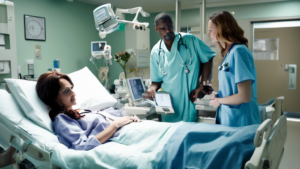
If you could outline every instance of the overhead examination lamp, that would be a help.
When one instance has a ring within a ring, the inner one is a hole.
[[[102,39],[106,37],[106,34],[112,33],[114,31],[119,27],[120,23],[128,23],[133,24],[139,27],[148,27],[149,23],[145,22],[138,22],[137,18],[139,13],[141,13],[143,17],[147,17],[151,15],[143,10],[142,7],[137,7],[129,9],[123,9],[117,8],[116,11],[116,16],[113,10],[112,5],[109,3],[100,6],[96,8],[93,12],[95,23],[96,28],[99,32],[99,35]],[[136,13],[136,14],[135,18],[131,21],[123,20],[122,15],[124,13],[128,13],[132,14]]]

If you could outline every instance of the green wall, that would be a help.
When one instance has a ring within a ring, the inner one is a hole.
[[[18,65],[21,65],[22,68],[22,75],[28,74],[26,61],[27,59],[34,59],[35,78],[39,77],[42,73],[45,73],[47,69],[53,67],[53,60],[57,58],[60,60],[60,66],[63,73],[70,73],[80,69],[86,66],[98,77],[95,66],[89,60],[91,56],[91,41],[106,41],[114,47],[112,48],[112,54],[124,49],[125,44],[124,43],[125,34],[123,32],[117,32],[107,35],[105,39],[100,39],[98,31],[95,29],[95,24],[93,19],[93,11],[98,6],[78,1],[68,2],[67,0],[13,0],[15,9],[16,38],[17,38],[17,60],[18,60]],[[33,16],[45,17],[46,20],[46,41],[29,41],[24,38],[24,14]],[[41,45],[42,57],[41,59],[34,59],[34,45],[39,44]],[[0,79],[6,78],[9,76],[0,75]],[[98,62],[98,68],[100,63],[104,62],[104,59],[101,60],[101,62]],[[0,18],[3,23],[5,21],[2,16]],[[114,68],[120,72],[121,68]]]
[[[47,71],[47,69],[53,67],[53,60],[57,58],[60,59],[60,65],[62,73],[70,73],[86,66],[87,66],[92,70],[93,66],[89,60],[90,56],[90,42],[93,40],[98,40],[100,39],[94,26],[94,22],[92,12],[96,7],[95,5],[88,4],[76,1],[72,2],[61,0],[14,0],[15,11],[17,46],[18,65],[21,65],[22,69],[22,75],[28,74],[27,69],[26,60],[34,58],[34,44],[41,44],[42,59],[34,59],[35,76],[36,78],[41,74]],[[25,40],[24,35],[24,14],[42,17],[45,17],[46,25],[46,41],[33,41]]]

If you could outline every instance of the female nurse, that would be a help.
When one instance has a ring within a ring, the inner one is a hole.
[[[261,123],[257,99],[257,83],[256,70],[253,57],[251,53],[247,47],[248,41],[244,36],[244,32],[238,25],[236,21],[230,13],[226,11],[222,11],[214,14],[210,17],[208,24],[209,35],[213,43],[217,43],[221,51],[221,55],[224,59],[218,69],[219,73],[218,77],[219,85],[219,98],[214,98],[209,102],[213,107],[218,108],[216,114],[216,123],[219,124],[229,126],[244,126]]]

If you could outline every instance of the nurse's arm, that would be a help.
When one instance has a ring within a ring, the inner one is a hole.
[[[217,98],[217,101],[221,104],[233,105],[237,105],[250,102],[252,97],[252,91],[251,84],[251,80],[247,80],[242,82],[241,82],[237,84],[238,89],[238,93],[227,97],[221,98]]]

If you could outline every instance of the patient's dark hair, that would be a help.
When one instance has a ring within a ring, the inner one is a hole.
[[[58,114],[63,113],[76,120],[81,118],[81,117],[77,110],[69,110],[64,107],[65,106],[60,106],[56,101],[59,94],[59,91],[61,87],[60,84],[60,79],[64,79],[68,81],[74,87],[73,83],[69,77],[65,74],[60,73],[56,72],[52,72],[50,73],[46,73],[41,75],[38,79],[36,86],[36,91],[39,98],[47,105],[51,108],[49,115],[52,121],[54,122],[55,118]]]
[[[171,21],[169,22],[173,23],[171,15],[167,13],[159,13],[155,18],[155,22],[154,20],[155,24],[156,25],[157,25],[159,20],[163,20],[164,22]]]

